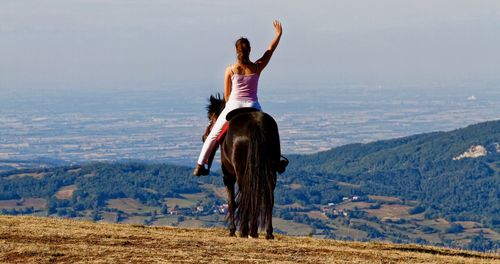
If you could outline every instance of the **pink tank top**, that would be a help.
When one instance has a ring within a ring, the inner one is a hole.
[[[255,73],[247,75],[242,75],[234,73],[231,78],[232,82],[232,88],[229,100],[246,101],[258,101],[257,92],[258,82],[259,78],[259,74]]]

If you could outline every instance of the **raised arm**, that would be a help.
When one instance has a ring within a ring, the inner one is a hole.
[[[277,47],[279,43],[282,33],[282,27],[280,22],[276,20],[274,22],[273,20],[273,25],[275,33],[275,36],[267,49],[262,57],[255,62],[258,65],[259,73],[266,67],[269,62],[271,58],[273,53]]]

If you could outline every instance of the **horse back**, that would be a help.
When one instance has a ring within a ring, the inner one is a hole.
[[[264,112],[258,111],[252,112],[245,112],[237,115],[233,117],[229,123],[228,133],[230,133],[232,137],[250,137],[254,134],[258,132],[263,134],[265,138],[265,142],[268,144],[279,143],[279,134],[277,124],[273,117],[268,114]]]
[[[249,143],[251,141],[255,141],[257,135],[261,135],[262,139],[261,147],[265,148],[268,159],[273,162],[279,162],[280,156],[280,143],[278,127],[276,122],[273,117],[266,113],[259,111],[247,112],[241,113],[235,116],[229,121],[229,125],[225,140],[222,145],[222,162],[226,161],[226,163],[239,163],[238,160],[241,161],[247,156]]]

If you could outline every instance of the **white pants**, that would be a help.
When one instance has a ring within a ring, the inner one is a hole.
[[[261,107],[258,101],[237,101],[233,100],[227,102],[225,107],[217,119],[204,143],[200,154],[198,160],[198,164],[202,165],[206,164],[210,166],[211,165],[209,160],[211,155],[217,148],[217,143],[216,139],[220,134],[224,125],[227,121],[226,118],[227,114],[233,110],[240,108],[245,108],[249,107],[254,108],[261,110]]]

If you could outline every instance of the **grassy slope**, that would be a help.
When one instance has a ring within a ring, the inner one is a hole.
[[[231,238],[227,236],[226,231],[222,229],[187,229],[167,227],[147,227],[135,225],[100,223],[64,219],[25,217],[0,216],[0,262],[32,263],[61,262],[105,262],[109,263],[132,262],[240,262],[306,263],[345,262],[366,263],[500,263],[500,255],[496,255],[421,246],[374,243],[342,242],[338,241],[290,237],[278,235],[275,240]]]

